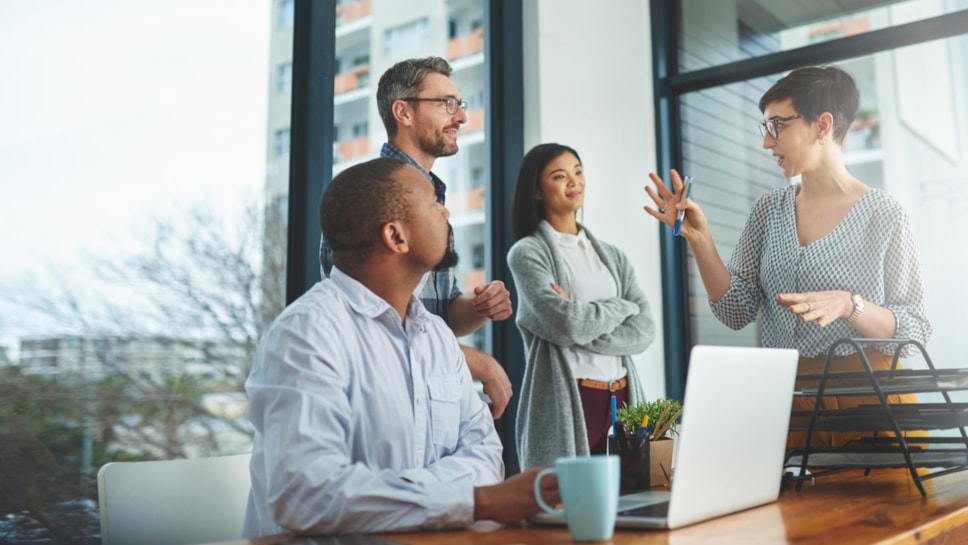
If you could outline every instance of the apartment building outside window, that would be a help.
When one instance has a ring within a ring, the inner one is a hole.
[[[276,4],[277,18],[277,26],[282,29],[292,29],[294,22],[294,8],[295,0],[281,0]]]
[[[287,95],[291,93],[292,85],[292,63],[285,63],[278,66],[276,78],[276,91],[278,94]]]

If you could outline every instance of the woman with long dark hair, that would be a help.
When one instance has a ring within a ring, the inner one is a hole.
[[[519,461],[522,469],[538,465],[552,465],[557,457],[606,453],[612,395],[620,406],[645,400],[631,356],[645,350],[654,339],[655,329],[648,300],[636,281],[633,269],[623,251],[596,238],[576,218],[585,196],[584,168],[577,152],[568,146],[550,143],[538,145],[525,155],[519,170],[512,206],[512,225],[516,240],[507,257],[519,297],[516,322],[525,344],[526,362],[517,415],[516,433]]]

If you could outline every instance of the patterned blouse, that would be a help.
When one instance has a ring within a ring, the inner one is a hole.
[[[775,301],[777,294],[837,290],[861,294],[865,299],[892,311],[896,319],[896,338],[912,339],[926,343],[932,331],[924,306],[924,293],[916,244],[907,214],[897,202],[885,192],[873,189],[861,197],[844,218],[830,233],[806,246],[801,246],[797,236],[795,202],[798,186],[793,185],[767,193],[755,203],[728,266],[731,276],[730,288],[719,301],[709,303],[714,315],[731,329],[740,329],[755,320],[762,309],[762,344],[767,347],[797,348],[802,358],[825,354],[831,343],[841,338],[863,336],[845,319],[839,319],[821,329],[815,322],[805,322]],[[853,353],[852,347],[841,345],[836,352],[840,355]],[[880,350],[893,354],[893,345],[883,345]],[[916,351],[908,346],[905,357]]]

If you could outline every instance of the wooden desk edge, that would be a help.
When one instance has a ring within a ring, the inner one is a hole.
[[[759,536],[762,542],[780,545],[793,543],[816,544],[828,542],[833,530],[846,543],[869,545],[957,545],[968,543],[968,471],[932,479],[928,497],[922,497],[912,483],[909,473],[903,470],[884,470],[865,476],[860,470],[813,479],[802,492],[794,492],[789,484],[785,485],[778,502],[673,531],[635,532],[616,531],[612,541],[614,545],[666,544],[675,541],[694,543],[723,543],[722,539],[743,540]],[[439,545],[462,542],[478,545],[495,545],[509,543],[557,544],[571,542],[566,527],[502,526],[492,523],[478,523],[469,529],[437,532],[389,533],[373,535],[373,544]],[[225,542],[221,545],[279,545],[305,539],[302,545],[315,544],[312,538],[275,535],[251,539]],[[318,544],[339,544],[340,536],[321,537]],[[354,543],[351,536],[345,536],[349,543]],[[357,545],[367,542],[356,540]]]
[[[900,535],[880,541],[874,545],[944,545],[968,543],[968,505],[937,519],[931,520]]]

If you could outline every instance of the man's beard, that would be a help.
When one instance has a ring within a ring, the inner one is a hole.
[[[448,231],[449,229],[448,244],[443,256],[439,263],[432,269],[435,271],[443,271],[455,267],[459,261],[459,257],[454,248],[454,242],[453,227],[448,223]]]
[[[450,146],[442,137],[434,139],[428,137],[420,136],[419,141],[420,149],[434,157],[447,157],[456,154],[459,148],[456,142]]]
[[[455,267],[459,261],[459,256],[453,248],[452,246],[448,246],[447,250],[439,263],[432,270],[440,272]]]

